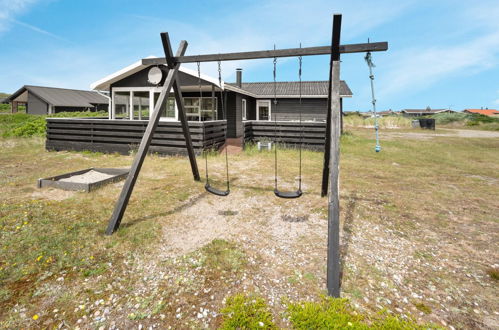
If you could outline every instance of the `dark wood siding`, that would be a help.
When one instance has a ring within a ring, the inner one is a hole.
[[[120,80],[112,84],[111,87],[155,87],[157,86],[148,82],[148,77],[149,67],[146,68]],[[178,76],[180,81],[180,86],[198,86],[198,78],[186,74],[182,72],[178,72]],[[168,68],[160,66],[160,68],[163,72],[163,79],[165,78],[168,72]],[[162,86],[163,82],[158,85]],[[203,84],[208,84],[203,81]]]
[[[48,114],[48,104],[44,101],[42,100],[32,93],[28,92],[28,99],[26,111],[29,114],[45,115]]]
[[[302,113],[302,120],[313,121],[322,121],[326,120],[327,99],[323,98],[318,98],[302,99],[302,104],[299,103],[299,99],[292,99],[278,99],[277,107],[272,103],[272,121],[276,115],[278,121],[299,120],[300,110]]]
[[[277,122],[277,124],[272,121],[247,121],[244,123],[245,133],[244,138],[245,142],[251,141],[255,142],[260,141],[270,141],[280,143],[289,146],[297,146],[302,143],[304,148],[316,150],[324,150],[326,122],[303,122],[300,126],[300,122]]]
[[[138,148],[148,122],[141,121],[96,119],[75,119],[47,118],[46,150],[72,150],[81,151],[86,150],[110,153],[115,152],[126,154]],[[153,138],[149,151],[164,154],[186,154],[185,141],[180,122],[160,122]],[[209,122],[189,122],[189,128],[195,152],[199,154],[204,148],[217,148],[225,142],[225,121],[211,121]]]

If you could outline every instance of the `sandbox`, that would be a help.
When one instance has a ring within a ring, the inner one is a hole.
[[[52,187],[65,190],[82,191],[89,192],[107,184],[121,180],[127,177],[130,169],[108,168],[89,168],[87,169],[68,173],[52,177],[42,179],[38,179],[38,188],[48,187]]]

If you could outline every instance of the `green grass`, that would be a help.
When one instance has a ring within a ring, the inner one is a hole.
[[[206,268],[218,273],[222,272],[236,272],[241,270],[246,264],[246,258],[244,252],[238,248],[236,244],[222,239],[216,239],[202,248],[202,252],[204,255],[204,260],[203,264]]]
[[[287,303],[287,311],[279,317],[274,318],[265,300],[261,297],[254,294],[236,294],[227,298],[225,306],[221,309],[222,319],[221,329],[277,329],[276,323],[284,321],[280,318],[285,317],[289,320],[292,329],[352,329],[407,330],[440,329],[436,326],[431,324],[418,324],[415,320],[391,314],[384,311],[376,314],[368,314],[359,312],[352,307],[347,299],[333,298],[324,296],[317,302],[304,301],[295,303]]]
[[[458,127],[478,129],[485,130],[499,130],[499,118],[487,116],[487,115],[458,112],[456,113],[439,113],[428,117],[436,120],[436,125],[440,126],[449,127]]]
[[[395,116],[389,116],[378,118],[378,124],[380,128],[410,128],[412,119],[407,117],[399,116],[393,115]],[[359,115],[350,115],[343,118],[343,122],[345,127],[373,127],[375,123],[375,118],[365,118]]]
[[[20,113],[0,115],[0,135],[3,137],[21,137],[44,136],[46,131],[46,123],[45,118],[49,117],[51,118],[82,117],[107,117],[107,113],[103,111],[98,112],[61,112],[56,114],[46,115],[32,115]]]
[[[32,327],[12,309],[15,304],[26,306],[33,314],[57,308],[71,317],[79,302],[100,299],[104,288],[118,278],[123,279],[124,291],[131,292],[137,281],[142,281],[142,272],[133,273],[133,264],[140,260],[148,261],[158,255],[158,244],[170,244],[168,237],[162,240],[163,230],[179,219],[178,209],[190,205],[189,199],[204,194],[203,184],[192,180],[187,157],[147,157],[119,231],[109,238],[103,234],[121,188],[120,184],[109,185],[90,193],[67,193],[52,189],[36,189],[36,179],[91,167],[129,167],[133,158],[126,156],[80,152],[48,152],[44,150],[44,139],[39,137],[25,138],[1,138],[0,169],[0,312],[0,327],[13,328]],[[444,239],[457,237],[478,252],[492,247],[490,224],[497,224],[497,201],[489,197],[496,194],[497,186],[499,157],[497,139],[470,139],[440,136],[429,140],[402,137],[408,130],[394,130],[398,138],[381,135],[383,152],[375,154],[372,129],[350,129],[341,139],[341,199],[343,217],[351,199],[358,204],[353,213],[358,224],[364,221],[401,234],[416,243],[432,244],[417,234],[421,228],[431,230]],[[249,253],[234,236],[235,242],[217,239],[196,251],[199,262],[186,269],[186,273],[199,272],[205,280],[196,284],[213,290],[205,295],[193,296],[192,284],[173,286],[188,293],[180,298],[183,304],[201,306],[213,293],[215,305],[220,306],[223,298],[242,288],[230,285],[261,266],[246,265]],[[346,303],[321,301],[316,303],[302,302],[290,307],[287,319],[294,317],[294,323],[307,325],[305,315],[318,315],[324,321],[340,318],[360,327],[412,329],[417,327],[395,316],[361,314]],[[230,156],[233,191],[273,198],[272,189],[273,152],[256,152],[254,147],[248,147],[244,153]],[[295,207],[325,216],[327,203],[319,197],[323,153],[303,150],[304,196]],[[250,298],[230,301],[231,308],[223,314],[224,320],[239,318],[248,327],[264,320],[268,326],[287,324],[273,306],[270,316],[267,302]],[[324,266],[320,258],[298,274],[292,268],[281,274],[293,282],[293,287],[315,297],[322,291],[320,272]],[[364,283],[378,275],[366,266],[358,276],[345,271],[343,293],[357,303],[363,304],[362,296],[367,296]],[[157,299],[145,307],[128,311],[118,317],[118,321],[133,322],[126,316],[133,312],[140,319],[144,314],[151,315],[154,310],[163,309],[160,313],[174,313],[180,303],[169,299],[168,292],[173,287],[166,280],[161,285],[164,300],[173,305],[162,308]],[[280,173],[283,182],[293,184],[298,168],[298,154],[296,150],[280,150],[279,155]],[[478,228],[460,236],[450,224],[450,215]],[[422,246],[407,255],[431,264],[435,258]],[[43,291],[46,286],[58,284],[57,279],[62,273],[68,279],[63,282],[75,291]],[[228,218],[236,227],[243,211],[235,204],[221,209],[222,217],[238,211],[239,215]],[[223,179],[224,154],[210,156],[210,164]],[[473,293],[491,305],[490,291],[480,289]],[[447,279],[451,288],[463,285],[459,276]],[[454,249],[449,258],[461,261],[462,249]],[[265,221],[270,216],[255,207],[254,214]],[[176,329],[185,326],[182,320],[167,319]],[[484,273],[483,263],[466,260]],[[93,291],[79,286],[86,280],[91,284]],[[274,199],[275,207],[283,207],[285,201]],[[231,281],[219,283],[218,279],[221,274]],[[488,271],[487,281],[498,275]],[[76,320],[70,319],[67,326],[76,326]],[[201,156],[198,160],[201,172],[204,168]],[[340,315],[327,316],[335,309]],[[227,327],[238,322],[224,321]],[[254,229],[265,232],[263,225]],[[262,211],[274,212],[273,207]],[[171,263],[164,267],[177,267]]]
[[[221,309],[222,319],[222,323],[219,329],[225,330],[236,329],[278,329],[274,323],[272,314],[268,306],[263,298],[253,295],[248,296],[243,294],[239,294],[228,297],[226,301],[225,307]]]
[[[321,301],[317,302],[301,302],[288,304],[288,313],[293,329],[424,329],[435,328],[434,326],[427,324],[418,325],[414,320],[407,319],[405,320],[400,317],[385,313],[381,313],[374,315],[369,315],[363,314],[355,310],[349,303],[347,299],[337,299],[329,297],[322,297]]]

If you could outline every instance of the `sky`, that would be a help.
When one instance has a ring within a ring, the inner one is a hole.
[[[499,0],[462,1],[458,0],[380,0],[374,1],[344,0],[241,0],[184,1],[70,0],[0,0],[0,92],[12,93],[25,84],[90,90],[90,84],[147,56],[163,56],[159,32],[168,32],[175,48],[181,40],[188,40],[187,54],[216,53],[284,48],[327,46],[331,40],[332,13],[343,14],[341,44],[387,41],[389,45],[388,51],[373,53],[377,110],[413,108],[449,108],[455,110],[484,107],[499,109]],[[371,109],[369,71],[362,54],[344,54],[341,59],[341,79],[345,80],[353,92],[353,98],[344,100],[345,111],[367,111]],[[223,62],[223,79],[229,82],[235,81],[235,68],[243,67],[243,82],[272,81],[272,59]],[[328,80],[329,56],[303,57],[303,80]],[[277,81],[296,81],[298,77],[298,60],[294,58],[278,59]],[[216,63],[201,63],[202,73],[217,76]]]

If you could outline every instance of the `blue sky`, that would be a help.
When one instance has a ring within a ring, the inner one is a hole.
[[[142,58],[151,55],[162,56],[159,32],[169,31],[175,47],[182,38],[189,42],[188,54],[270,49],[276,44],[278,48],[298,47],[300,41],[304,47],[326,45],[330,42],[332,13],[343,13],[342,43],[359,43],[368,41],[389,41],[389,52],[374,53],[378,109],[420,108],[424,107],[461,109],[482,107],[499,108],[499,0],[467,1],[450,0],[434,1],[416,0],[398,1],[316,0],[188,1],[46,0],[0,0],[0,60],[2,67],[0,74],[0,92],[13,92],[25,84],[85,89],[93,82]],[[368,70],[361,53],[342,56],[341,76],[351,87],[354,97],[345,101],[345,110],[370,110],[370,95]],[[272,77],[272,59],[223,63],[224,80],[231,81],[235,80],[235,67],[243,67],[243,81],[270,81]],[[328,56],[304,57],[303,80],[326,80],[328,72]],[[297,58],[278,60],[278,80],[297,80]],[[202,64],[203,73],[216,75],[214,64]]]

